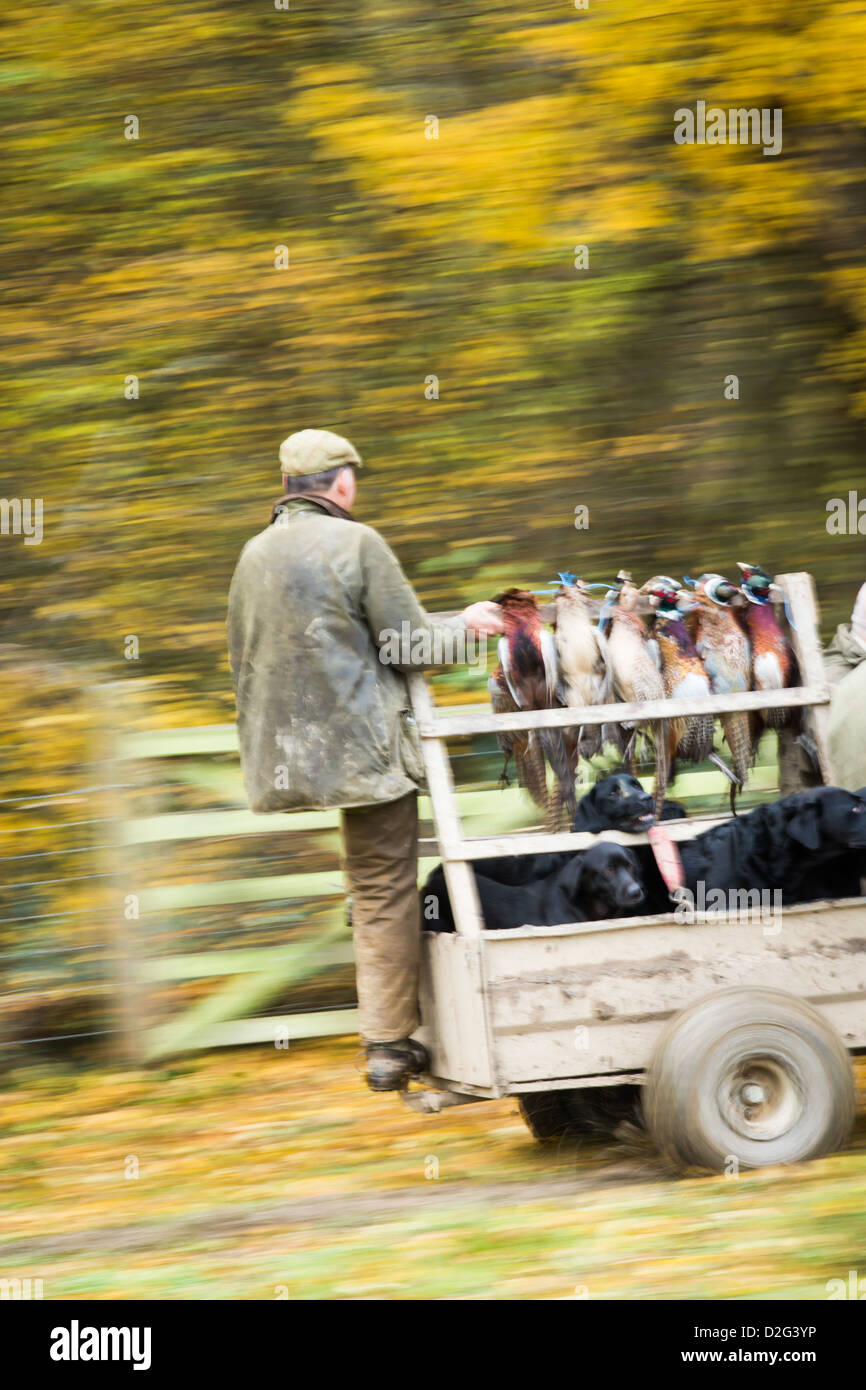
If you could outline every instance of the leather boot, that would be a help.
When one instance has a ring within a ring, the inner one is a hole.
[[[429,1057],[425,1048],[415,1040],[409,1038],[387,1043],[368,1043],[365,1048],[367,1061],[367,1082],[371,1090],[380,1092],[405,1089],[410,1077],[418,1075],[429,1066]]]

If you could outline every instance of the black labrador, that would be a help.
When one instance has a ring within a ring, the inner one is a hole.
[[[579,800],[572,827],[574,831],[597,833],[604,830],[616,830],[627,833],[645,831],[654,821],[653,798],[631,774],[620,772],[603,777]],[[485,859],[473,862],[476,872],[501,883],[513,885],[536,883],[574,858],[574,851]],[[679,803],[666,801],[663,810],[663,820],[682,818],[687,813]]]
[[[608,829],[630,832],[646,831],[654,822],[653,797],[632,774],[621,772],[602,777],[580,800],[573,822],[573,831],[597,832]],[[687,812],[678,802],[664,801],[662,820],[682,819]]]
[[[866,797],[833,787],[820,787],[765,804],[679,844],[686,888],[697,894],[699,882],[706,890],[780,890],[784,904],[802,903],[829,897],[860,896],[860,877],[866,865]],[[670,897],[648,850],[641,849],[639,859],[647,891],[647,912],[671,911]]]
[[[701,880],[706,892],[779,888],[785,904],[861,895],[861,880],[866,874],[866,787],[855,794],[829,786],[798,793],[756,808],[679,845],[686,887],[696,894]],[[617,773],[602,779],[581,799],[574,822],[575,830],[617,829],[628,832],[646,828],[642,819],[652,799],[629,774]],[[574,857],[565,853],[477,861],[475,870],[502,883],[523,884],[539,882]],[[639,911],[646,914],[668,913],[674,906],[650,847],[641,845],[634,850],[646,894]],[[665,803],[664,820],[685,814],[677,803]]]
[[[534,882],[514,885],[490,879],[476,869],[476,879],[485,925],[488,930],[516,928],[526,925],[549,926],[579,921],[590,921],[632,914],[645,895],[634,853],[618,845],[601,842],[582,853],[569,855],[548,874]],[[441,864],[429,876],[421,895],[423,926],[427,930],[454,931],[454,924]]]

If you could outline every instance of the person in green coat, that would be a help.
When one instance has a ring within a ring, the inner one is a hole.
[[[475,659],[477,648],[472,634],[491,635],[505,630],[499,607],[491,602],[474,603],[457,618],[436,622],[426,614],[389,546],[376,531],[352,517],[360,455],[347,440],[329,431],[307,429],[289,436],[279,449],[284,493],[272,510],[269,524],[244,546],[231,582],[227,628],[245,789],[252,810],[263,813],[340,807],[345,883],[351,896],[361,1037],[366,1050],[368,1084],[375,1090],[398,1089],[428,1064],[424,1049],[409,1036],[418,1026],[419,901],[417,891],[418,787],[424,777],[420,741],[410,710],[405,673],[410,669]]]
[[[831,699],[828,735],[830,758],[837,784],[853,792],[866,785],[866,583],[857,595],[850,625],[840,625],[832,642],[824,654],[824,669],[833,687]]]
[[[850,623],[839,625],[831,642],[823,653],[824,672],[831,691],[828,725],[828,743],[835,784],[850,791],[857,791],[866,785],[866,583],[859,590]],[[780,740],[780,794],[784,796],[820,784],[820,775],[803,749],[790,735]]]

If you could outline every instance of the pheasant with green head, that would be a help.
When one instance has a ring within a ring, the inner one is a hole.
[[[659,577],[649,581],[643,587],[656,613],[653,632],[658,648],[665,693],[668,698],[708,697],[711,693],[709,678],[679,606],[679,591],[672,579]],[[712,715],[690,715],[668,721],[668,752],[671,765],[677,757],[697,763],[707,759],[713,751],[714,720]]]
[[[724,694],[749,691],[751,682],[751,653],[749,639],[735,616],[732,605],[739,592],[737,587],[717,573],[704,573],[695,584],[693,606],[688,618],[689,628],[708,675],[713,693]],[[726,740],[731,752],[734,773],[740,788],[746,784],[752,762],[752,738],[749,712],[728,712],[720,716]],[[733,811],[737,787],[731,786],[731,806]]]
[[[778,622],[771,597],[772,576],[764,567],[737,562],[742,574],[740,592],[747,601],[739,616],[751,643],[751,676],[753,688],[757,690],[781,690],[795,683],[795,661],[792,649]],[[792,713],[790,709],[777,708],[760,712],[764,723],[770,728],[779,729],[790,722]]]
[[[600,631],[606,634],[606,655],[616,700],[634,704],[665,699],[665,686],[646,624],[638,612],[639,592],[626,571],[620,571],[616,588],[609,590],[600,621]],[[656,816],[660,816],[668,780],[667,733],[664,720],[651,721],[651,736],[656,762],[654,802]],[[636,722],[605,726],[604,734],[618,747],[634,773],[636,751],[639,735],[647,736],[647,722]]]
[[[554,600],[555,616],[555,641],[558,663],[558,693],[562,704],[573,707],[583,707],[608,702],[612,697],[606,655],[606,642],[595,624],[589,602],[588,587],[574,575],[565,572],[559,575],[559,589]],[[602,751],[602,727],[597,725],[580,726],[573,737],[565,739],[575,768],[577,755],[588,759]]]
[[[553,634],[545,628],[535,597],[531,592],[512,588],[494,598],[504,611],[505,635],[499,639],[497,649],[499,664],[489,679],[488,688],[494,713],[555,708],[559,705],[557,657]],[[559,808],[563,801],[572,813],[576,807],[573,774],[562,729],[540,729],[496,735],[505,759],[501,781],[505,780],[508,760],[514,758],[520,783],[546,812],[551,828],[557,828]],[[550,763],[556,779],[556,790],[552,800],[547,790],[546,761]]]

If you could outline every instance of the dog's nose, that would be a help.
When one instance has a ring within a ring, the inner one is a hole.
[[[644,892],[640,885],[634,883],[629,886],[627,893],[627,902],[634,903],[641,900],[644,896]]]

